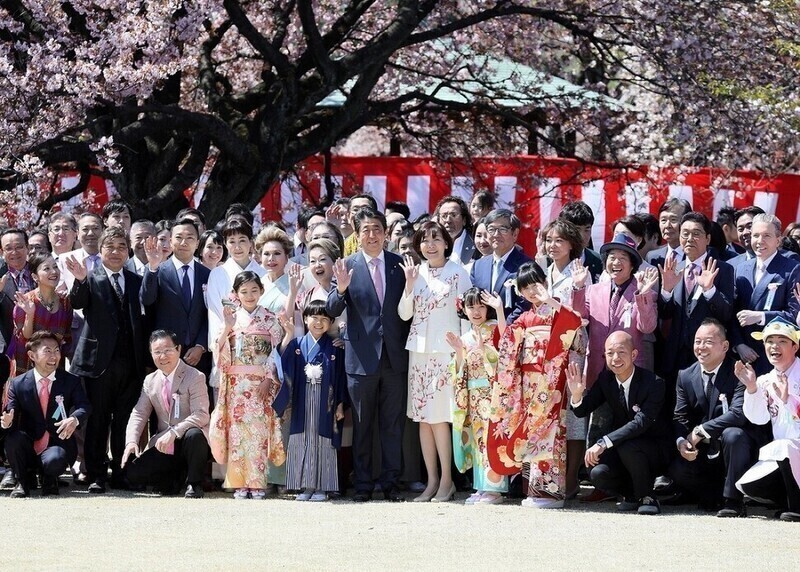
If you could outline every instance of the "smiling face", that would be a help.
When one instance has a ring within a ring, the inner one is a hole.
[[[358,233],[360,244],[363,251],[371,257],[377,257],[383,249],[386,235],[386,229],[384,228],[380,219],[367,218],[361,221]]]
[[[8,267],[15,271],[19,271],[23,269],[26,263],[28,253],[28,249],[24,235],[16,232],[12,232],[4,235],[0,241],[0,247]]]
[[[487,318],[487,306],[483,304],[464,305],[464,311],[470,323],[474,326],[479,326],[485,322]]]
[[[130,237],[133,251],[135,256],[141,261],[145,262],[146,260],[145,248],[144,247],[146,239],[153,236],[153,230],[149,225],[143,224],[134,224],[131,230]]]
[[[469,206],[469,210],[473,220],[476,221],[489,213],[490,209],[482,206],[479,199],[476,195],[470,202]]]
[[[285,267],[288,261],[288,256],[282,244],[276,241],[267,241],[263,246],[261,250],[261,265],[267,272],[273,281],[283,275]]]
[[[659,227],[663,238],[668,243],[670,247],[675,248],[679,245],[679,230],[681,218],[685,214],[682,208],[678,207],[674,207],[664,211],[659,214]]]
[[[547,234],[545,238],[545,248],[548,256],[558,265],[560,265],[569,261],[571,246],[568,240],[562,237],[554,227]]]
[[[719,328],[713,324],[706,324],[699,327],[695,335],[693,348],[694,354],[701,365],[707,371],[713,371],[724,359],[729,347],[729,343],[724,337]]]
[[[631,277],[633,266],[629,255],[626,251],[619,249],[613,249],[608,251],[605,267],[607,273],[615,284],[621,285]]]
[[[100,255],[102,264],[113,272],[120,272],[128,258],[128,244],[123,238],[110,238],[105,240],[100,249]]]
[[[519,229],[512,229],[510,220],[506,217],[502,217],[495,220],[491,223],[487,225],[487,231],[492,248],[493,253],[498,257],[502,257],[514,247],[519,234]]]
[[[706,233],[701,223],[693,221],[685,221],[680,228],[680,244],[683,249],[686,256],[692,263],[705,253],[710,242],[710,235]]]
[[[36,370],[42,375],[46,377],[50,377],[56,369],[61,359],[61,351],[57,341],[50,339],[42,339],[35,350],[29,350],[27,353],[29,360],[34,363]]]
[[[58,285],[60,277],[60,271],[54,258],[50,256],[41,264],[39,266],[35,274],[34,279],[41,289],[42,285],[47,289],[55,289]]]
[[[223,254],[223,246],[215,243],[213,237],[208,237],[203,247],[201,255],[201,259],[204,265],[209,268],[214,268],[220,264]]]
[[[753,219],[753,215],[749,214],[742,214],[736,222],[736,229],[739,243],[747,250],[751,250],[751,232]]]
[[[186,224],[182,225],[178,224],[172,228],[170,241],[173,254],[182,263],[187,264],[193,260],[194,254],[197,248],[198,239],[197,230],[194,226]]]
[[[779,371],[784,372],[789,369],[794,361],[798,349],[798,345],[788,338],[781,335],[770,335],[764,341],[765,348],[768,361]]]
[[[480,224],[476,227],[475,232],[474,241],[476,249],[484,256],[488,255],[492,253],[492,248],[488,233],[485,224]]]
[[[97,254],[99,247],[99,238],[102,232],[102,223],[99,218],[92,216],[84,216],[79,220],[78,227],[78,239],[83,249],[90,255]]]
[[[169,337],[163,337],[155,339],[150,345],[150,349],[151,355],[156,366],[164,375],[168,375],[174,371],[178,364],[180,357],[181,345],[176,346]]]
[[[309,269],[312,275],[319,284],[329,284],[333,274],[333,260],[323,248],[315,247],[310,250],[309,255]]]
[[[428,261],[430,265],[435,267],[444,264],[447,245],[446,241],[436,229],[430,229],[425,235],[420,244],[420,254]]]
[[[764,261],[777,252],[781,239],[780,234],[772,223],[764,222],[754,222],[752,225],[751,237],[750,241],[753,252],[758,259]]]
[[[309,332],[315,339],[319,339],[324,334],[328,331],[331,325],[331,320],[328,316],[318,315],[304,316],[304,322]]]
[[[236,291],[236,294],[241,304],[242,308],[248,312],[252,312],[256,307],[260,298],[264,291],[263,284],[259,281],[251,281],[243,283]]]
[[[633,372],[634,362],[639,353],[633,347],[633,343],[629,334],[619,331],[611,334],[607,339],[605,345],[605,359],[607,368],[621,381],[625,381]]]
[[[225,243],[231,257],[241,268],[245,268],[249,264],[252,247],[252,240],[246,235],[236,233],[238,234],[231,234],[225,238]]]
[[[161,249],[164,258],[168,257],[172,254],[171,235],[171,231],[165,229],[160,232],[156,235],[158,247]]]

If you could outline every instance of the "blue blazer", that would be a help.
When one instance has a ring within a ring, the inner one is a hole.
[[[516,293],[515,289],[506,287],[505,282],[516,277],[517,271],[523,263],[533,261],[520,248],[514,247],[501,268],[495,284],[491,284],[492,273],[494,258],[490,254],[475,261],[472,267],[470,276],[473,286],[498,294],[503,301],[505,314],[507,318],[507,322],[511,323],[523,312],[530,309],[530,304]]]
[[[766,272],[758,284],[754,283],[756,264],[755,258],[741,262],[736,268],[736,276],[735,280],[736,294],[734,312],[744,310],[765,311],[765,324],[779,316],[794,324],[799,306],[793,295],[794,286],[800,279],[800,268],[797,261],[789,258],[779,251],[766,269]],[[751,333],[762,330],[763,326],[756,325],[741,327],[735,318],[731,322],[731,341],[733,346],[743,343],[755,350],[760,355],[753,366],[759,376],[766,373],[772,368],[767,359],[763,343],[752,338]],[[777,284],[769,309],[764,309],[770,296],[769,284]]]
[[[186,306],[181,289],[181,278],[172,261],[168,260],[161,263],[155,272],[151,272],[148,265],[145,271],[140,292],[141,302],[153,317],[155,329],[165,329],[175,332],[184,350],[199,345],[207,349],[208,339],[208,312],[203,291],[211,271],[197,261],[191,261],[194,268],[194,287],[190,306]]]
[[[671,319],[667,342],[663,347],[661,370],[668,379],[673,379],[677,371],[696,361],[693,351],[694,337],[703,320],[709,317],[715,318],[727,326],[734,315],[733,304],[735,296],[734,283],[734,269],[725,262],[717,260],[718,274],[714,282],[717,291],[709,300],[702,294],[695,302],[690,313],[686,313],[688,302],[683,279],[679,281],[672,294],[672,298],[667,302],[662,301],[660,317]],[[677,267],[682,273],[688,263],[685,258]]]
[[[63,396],[65,409],[68,417],[73,416],[78,419],[79,427],[84,427],[87,419],[91,411],[91,407],[78,377],[58,368],[54,374],[51,386],[49,402],[47,408],[47,417],[43,415],[39,400],[38,389],[32,369],[11,380],[6,411],[14,410],[14,418],[10,429],[22,431],[35,441],[43,437],[46,431],[50,434],[48,446],[59,446],[65,449],[70,465],[77,458],[77,447],[74,435],[65,441],[59,438],[55,424],[57,420],[53,418],[58,406],[56,396]]]
[[[363,252],[359,251],[345,259],[346,266],[353,271],[350,285],[342,296],[334,287],[327,298],[327,312],[336,318],[347,308],[347,323],[343,338],[345,342],[345,363],[346,373],[352,375],[378,375],[383,346],[386,347],[391,367],[396,372],[405,374],[408,369],[408,354],[405,347],[411,322],[402,320],[398,314],[398,307],[405,285],[404,271],[400,266],[402,259],[397,255],[384,250],[386,280],[384,302],[381,308]]]

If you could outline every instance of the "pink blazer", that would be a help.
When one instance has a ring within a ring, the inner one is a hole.
[[[615,315],[610,316],[610,304],[612,283],[608,281],[589,285],[584,289],[573,292],[573,308],[588,320],[589,340],[586,371],[587,377],[587,388],[591,386],[605,366],[604,347],[607,337],[615,331],[624,330],[632,336],[635,348],[640,353],[634,363],[640,367],[646,367],[642,350],[642,339],[644,335],[652,333],[656,329],[658,319],[657,306],[657,293],[652,290],[642,295],[637,292],[637,284],[635,278],[624,291]]]

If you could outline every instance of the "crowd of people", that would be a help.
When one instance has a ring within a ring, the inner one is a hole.
[[[354,502],[369,502],[378,493],[387,501],[448,502],[459,489],[472,488],[465,504],[497,504],[521,497],[523,506],[554,510],[577,498],[587,502],[617,500],[616,509],[658,515],[662,504],[694,503],[720,517],[746,516],[745,499],[777,506],[781,520],[800,521],[800,327],[800,260],[797,223],[787,226],[757,207],[722,209],[713,222],[682,199],[670,198],[655,215],[639,213],[612,222],[613,239],[592,250],[593,211],[583,202],[570,202],[538,233],[534,253],[517,244],[522,221],[510,210],[494,207],[492,194],[478,191],[469,203],[456,196],[443,197],[433,212],[413,220],[405,203],[388,203],[383,213],[368,193],[339,199],[326,208],[302,208],[293,234],[277,222],[266,222],[254,235],[250,209],[233,204],[216,229],[206,229],[202,212],[187,207],[172,220],[134,220],[125,202],[113,199],[97,214],[52,213],[46,230],[5,229],[0,235],[3,265],[0,281],[0,377],[6,380],[0,424],[7,466],[1,487],[12,489],[11,496],[57,495],[67,470],[94,495],[110,487],[202,497],[216,475],[236,499],[260,499],[279,491],[313,503],[352,492]],[[579,497],[582,479],[591,481],[594,491]]]

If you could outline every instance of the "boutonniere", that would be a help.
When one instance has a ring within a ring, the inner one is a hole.
[[[638,413],[642,410],[641,409],[638,405],[639,404],[635,404],[636,405],[633,405],[632,410],[634,413]]]
[[[309,364],[311,363],[305,365],[304,371],[306,375],[307,382],[313,384],[317,384],[321,381],[323,373],[322,364]]]
[[[774,301],[777,289],[782,285],[782,282],[774,282],[767,285],[768,293],[767,299],[765,303],[764,310],[769,311]]]
[[[174,405],[174,417],[176,418],[180,418],[180,396],[178,392],[172,394],[172,398]]]
[[[60,420],[66,420],[67,416],[64,405],[64,395],[58,395],[54,398],[57,404],[57,408],[52,417],[57,421]]]
[[[727,398],[728,397],[724,394],[720,394],[719,399],[722,405],[723,413],[724,414],[728,412],[729,406]]]
[[[769,289],[767,290],[774,291],[778,289],[778,287],[783,283],[778,282],[775,282],[768,284],[767,288]]]

